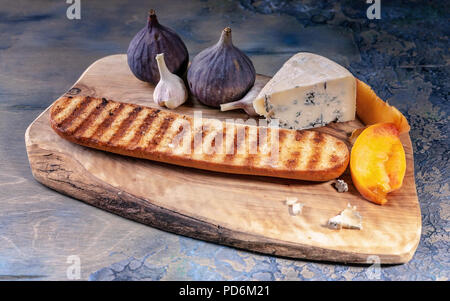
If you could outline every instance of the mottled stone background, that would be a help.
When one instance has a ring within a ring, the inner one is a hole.
[[[332,280],[367,279],[374,273],[365,267],[284,259],[254,254],[171,234],[129,221],[54,192],[36,182],[31,175],[25,151],[24,130],[41,112],[70,87],[91,63],[104,56],[125,52],[133,35],[144,25],[148,9],[155,8],[162,23],[175,29],[185,41],[192,57],[201,50],[217,40],[221,29],[229,25],[233,28],[234,42],[251,57],[258,72],[273,75],[287,58],[301,50],[319,53],[339,62],[373,87],[381,97],[397,107],[406,115],[412,126],[411,135],[415,152],[415,175],[422,213],[423,229],[421,241],[413,260],[403,265],[383,266],[379,277],[386,280],[446,280],[450,279],[449,236],[450,225],[449,150],[449,5],[444,1],[381,1],[381,20],[366,19],[367,1],[199,1],[91,1],[81,0],[81,20],[67,20],[65,0],[13,1],[0,0],[0,279],[66,279],[67,255],[77,255],[81,258],[81,279],[100,280]]]

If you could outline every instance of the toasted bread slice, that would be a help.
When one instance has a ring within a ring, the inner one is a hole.
[[[314,131],[300,131],[226,122],[213,119],[195,118],[169,111],[103,99],[77,96],[60,98],[53,105],[50,112],[51,126],[61,137],[77,144],[114,153],[189,167],[229,173],[267,176],[316,181],[326,181],[340,176],[348,166],[349,152],[345,143],[330,135]]]

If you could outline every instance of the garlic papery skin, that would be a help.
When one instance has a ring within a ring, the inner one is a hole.
[[[160,75],[160,80],[156,86],[153,94],[153,98],[154,102],[161,106],[165,106],[170,109],[175,109],[186,101],[188,96],[187,90],[184,83],[182,79],[176,75],[170,72],[167,67],[164,58],[164,54],[162,53],[156,55],[156,59]]]

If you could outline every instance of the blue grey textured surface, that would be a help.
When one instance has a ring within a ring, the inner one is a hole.
[[[0,5],[0,279],[31,279],[38,280],[67,279],[68,255],[79,256],[81,263],[81,279],[98,280],[362,280],[371,279],[394,280],[450,280],[450,232],[449,95],[449,8],[445,1],[381,1],[381,20],[369,20],[366,16],[367,4],[363,1],[249,1],[81,1],[81,20],[69,20],[66,15],[67,4],[63,1],[17,1]],[[232,26],[234,43],[250,56],[258,73],[273,75],[290,56],[299,51],[312,51],[328,57],[342,64],[358,77],[370,84],[381,97],[401,110],[409,120],[415,157],[415,175],[423,222],[422,237],[414,258],[407,264],[382,267],[378,275],[369,267],[286,259],[251,253],[171,234],[126,220],[51,191],[34,180],[29,169],[23,138],[26,127],[47,107],[71,86],[92,62],[107,55],[126,52],[129,40],[144,25],[148,8],[155,8],[161,22],[177,31],[186,43],[191,57],[216,41],[221,30],[226,26]]]

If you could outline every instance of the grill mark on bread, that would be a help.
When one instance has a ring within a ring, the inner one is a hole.
[[[285,139],[287,134],[285,130],[278,130],[279,144],[280,145],[282,145]]]
[[[178,136],[184,129],[184,128],[183,124],[180,124],[177,130],[174,134],[174,138]]]
[[[62,105],[58,105],[54,107],[51,111],[51,118],[54,119],[56,119],[54,118],[63,111],[64,107]]]
[[[117,134],[117,132],[124,120],[128,118],[129,114],[133,111],[134,107],[130,105],[125,105],[123,109],[114,119],[110,126],[105,131],[101,138],[101,142],[106,144],[107,145],[111,146],[110,142],[113,137]]]
[[[174,149],[178,148],[181,144],[182,145],[184,137],[186,133],[186,132],[181,136],[179,138],[179,135],[183,132],[184,128],[184,123],[180,123],[178,126],[177,130],[173,133],[172,140],[171,138],[170,142],[173,146]]]
[[[197,132],[195,128],[193,128],[192,131],[191,139],[190,144],[190,148],[192,153],[196,152],[195,151],[195,142],[196,140],[195,135],[197,135]]]
[[[272,157],[273,155],[273,143],[272,139],[274,135],[273,132],[274,134],[275,129],[271,128],[267,128],[267,147],[266,145],[267,151],[267,155],[268,157]]]
[[[194,127],[193,134],[191,137],[191,147],[192,153],[196,153],[200,147],[200,150],[203,146],[203,127],[202,125],[196,129]]]
[[[135,149],[148,130],[151,126],[153,122],[157,117],[160,111],[159,109],[155,110],[151,110],[151,111],[146,117],[143,122],[135,132],[133,138],[129,141],[128,145],[131,149]]]
[[[257,153],[258,149],[260,141],[260,127],[257,127],[256,138],[256,151]]]
[[[66,132],[71,135],[72,135],[96,108],[101,103],[99,99],[93,99],[82,112],[80,112],[78,116],[74,119],[72,121],[70,125],[66,128]]]
[[[208,124],[207,126],[207,130],[204,134],[203,141],[203,150],[204,158],[206,159],[213,160],[219,156],[221,150],[217,151],[216,152],[216,148],[220,147],[220,140],[216,146],[216,140],[218,140],[220,136],[221,130],[216,128],[216,124]],[[220,123],[220,126],[222,126],[222,123]]]
[[[290,153],[289,158],[285,161],[284,166],[289,169],[293,170],[298,167],[299,161],[299,160],[302,156],[302,153],[299,151],[294,151]],[[299,130],[296,130],[294,136],[295,141],[299,142],[298,148],[300,149],[301,144],[305,143],[305,140],[307,136],[307,132]]]
[[[251,156],[250,151],[250,145],[249,132],[249,128],[250,127],[246,126],[244,128],[244,138],[242,142],[241,140],[241,144],[243,144],[243,146],[240,146],[245,150],[244,154],[245,158],[244,164],[246,164],[250,166],[252,166],[254,158]]]
[[[249,166],[254,166],[258,156],[257,157],[258,137],[258,130],[257,126],[256,128],[247,126],[246,128],[245,126],[245,143],[248,143],[248,150],[247,154],[246,163]],[[251,129],[253,134],[254,133],[256,129],[256,139],[254,140],[251,139],[253,135],[250,135],[250,131]],[[255,145],[256,142],[256,147]]]
[[[143,136],[140,140],[136,147],[139,151],[141,151],[145,152],[147,147],[159,130],[160,127],[164,119],[167,114],[165,111],[160,111],[153,121],[151,125]]]
[[[202,136],[202,145],[204,140],[204,139],[210,131],[211,130],[209,125],[202,125],[202,132],[201,130]]]
[[[285,164],[286,167],[291,170],[296,168],[298,161],[299,156],[300,158],[300,152],[296,151],[295,151],[290,154],[290,159],[287,160]]]
[[[100,124],[94,132],[90,138],[96,141],[97,141],[102,137],[105,132],[111,125],[116,118],[121,112],[124,108],[126,104],[120,103],[119,106],[110,111],[107,118]]]
[[[230,150],[230,155],[232,154],[234,156],[236,153],[237,155],[238,137],[238,128],[239,127],[235,126],[233,128],[233,139],[232,141],[233,145],[232,152]]]
[[[225,124],[216,120],[212,123],[210,125],[210,131],[208,134],[208,138],[211,138],[205,143],[208,143],[208,147],[210,150],[211,155],[213,155],[217,156],[223,152],[223,142],[224,144],[223,137],[223,128]]]
[[[185,120],[183,122],[179,124],[178,128],[174,134],[173,139],[178,138],[181,140],[183,139],[185,133],[186,134],[188,131],[189,127],[185,128],[185,124],[186,125],[190,122]],[[183,136],[179,137],[178,136],[183,132],[184,130],[184,132]]]
[[[240,157],[246,154],[246,134],[248,134],[246,130],[245,131],[245,127],[240,124],[236,126],[235,135],[235,145],[234,150],[235,148],[235,154]]]
[[[109,114],[119,106],[119,104],[114,102],[109,102],[105,107],[100,114],[95,118],[94,122],[90,124],[90,125],[83,133],[80,137],[80,139],[86,139],[92,137],[97,130],[100,125],[108,118]]]
[[[312,140],[313,141],[314,141],[313,147],[311,151],[311,155],[307,164],[307,169],[310,170],[314,170],[319,163],[321,159],[321,155],[322,153],[321,148],[323,147],[324,139],[324,135],[319,132],[315,131],[314,132]]]
[[[296,130],[295,136],[295,140],[298,141],[300,141],[305,138],[305,134],[306,132],[300,130]]]
[[[230,163],[232,162],[234,158],[234,154],[236,151],[236,129],[234,124],[228,124],[226,122],[226,125],[224,129],[225,149],[225,155],[223,159],[224,164],[225,163]],[[227,128],[232,130],[232,134],[227,131]],[[231,139],[226,137],[231,137]]]
[[[210,153],[213,156],[218,156],[223,150],[223,142],[224,144],[223,138],[223,134],[222,130],[216,130],[211,134],[212,136],[211,142],[209,143]]]
[[[337,163],[339,161],[339,157],[334,154],[333,153],[330,157],[330,162],[333,163]]]
[[[192,153],[191,143],[192,135],[192,120],[186,116],[182,116],[181,120],[178,127],[169,143],[172,143],[174,151],[179,154],[187,155]],[[189,141],[185,140],[189,138]]]
[[[125,133],[134,121],[136,118],[138,114],[142,109],[142,107],[135,107],[121,123],[119,127],[112,136],[107,143],[110,144],[115,145],[125,134]]]
[[[79,97],[78,97],[74,99],[62,98],[60,102],[57,102],[55,106],[52,106],[51,115],[51,119],[59,126],[61,122],[69,116],[79,105],[83,100],[83,98]]]
[[[150,114],[150,110],[149,110],[145,108],[141,107],[142,109],[138,111],[134,119],[128,127],[124,134],[122,136],[117,142],[119,146],[129,147],[129,143],[133,138],[140,127],[143,123],[148,114]]]
[[[261,157],[258,152],[259,148],[260,141],[261,129],[260,127],[257,127],[256,135],[256,150],[255,148],[256,154],[253,154],[253,164],[257,165],[259,162],[261,158]]]
[[[206,145],[205,138],[211,131],[211,126],[207,124],[206,124],[202,121],[200,125],[193,129],[193,134],[191,137],[191,147],[192,153],[199,155],[200,154],[207,155],[209,155],[203,151],[209,146]]]
[[[72,134],[76,137],[82,137],[85,132],[94,122],[103,111],[108,104],[108,101],[104,100],[106,101],[103,101],[99,104],[96,107],[80,124],[77,129]]]
[[[167,116],[165,117],[164,117],[163,121],[158,130],[153,137],[149,143],[146,148],[146,150],[150,151],[154,149],[155,147],[159,145],[160,142],[163,138],[167,130],[170,126],[174,119],[175,118],[171,116]]]
[[[208,125],[204,125],[206,124],[202,123],[201,130],[199,133],[201,133],[201,144],[200,142],[198,147],[200,147],[200,152],[203,156],[204,157],[210,157],[210,154],[207,153],[208,151],[205,138],[210,133],[211,129],[212,128]]]
[[[312,138],[315,143],[319,146],[322,146],[324,141],[324,135],[319,132],[315,131],[314,137]]]
[[[283,144],[287,135],[287,131],[282,129],[276,129],[278,132],[278,153],[281,154],[282,150]]]
[[[64,120],[60,121],[59,125],[58,126],[64,131],[66,131],[72,124],[75,119],[82,114],[87,107],[92,103],[93,99],[91,97],[87,97],[82,100],[80,104],[78,104],[75,108]]]

